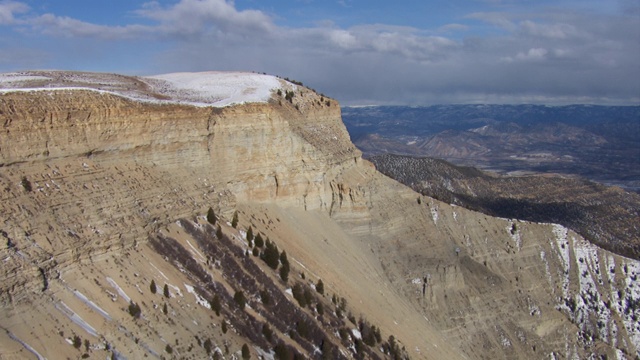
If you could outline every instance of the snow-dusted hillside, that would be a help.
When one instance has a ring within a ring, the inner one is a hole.
[[[268,101],[273,91],[282,87],[281,81],[276,77],[252,73],[226,72],[206,72],[202,73],[175,73],[153,76],[144,79],[156,80],[149,82],[155,91],[177,101],[197,105],[209,105],[221,107],[241,103],[259,103]]]
[[[296,86],[274,76],[245,72],[200,72],[190,73],[186,72],[165,74],[146,77],[132,77],[113,74],[89,73],[62,71],[29,71],[0,74],[0,93],[23,91],[89,90],[110,93],[139,101],[161,103],[178,103],[199,106],[223,107],[243,103],[266,103],[277,89],[292,89]]]

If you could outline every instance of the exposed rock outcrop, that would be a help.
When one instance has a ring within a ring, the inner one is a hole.
[[[270,344],[252,338],[236,326],[227,334],[199,296],[218,294],[230,302],[237,290],[247,291],[251,327],[265,320],[259,286],[286,289],[276,276],[251,274],[254,260],[266,275],[269,269],[249,256],[245,228],[274,240],[287,253],[293,268],[290,278],[312,284],[323,278],[328,294],[344,297],[353,318],[366,318],[399,343],[412,358],[569,358],[592,353],[630,357],[637,356],[640,330],[630,321],[640,314],[638,289],[633,279],[640,270],[638,263],[589,246],[577,235],[559,226],[497,219],[426,198],[378,173],[351,144],[335,101],[285,81],[266,101],[216,107],[173,102],[149,80],[137,78],[118,83],[138,84],[141,100],[110,88],[4,91],[0,96],[0,181],[3,191],[0,258],[0,299],[2,303],[0,344],[13,356],[77,356],[73,334],[89,339],[94,351],[113,351],[132,358],[202,352],[204,339],[212,336],[220,348],[229,347],[229,356],[249,340],[252,354],[268,354]],[[288,330],[284,323],[275,328],[275,335],[310,358],[327,354],[321,344],[294,340],[303,330],[299,321]],[[220,239],[204,221],[209,206],[217,213],[227,248],[210,242]],[[327,343],[337,344],[345,357],[355,357],[349,341],[324,329]],[[318,316],[317,310],[302,310],[319,329],[339,320]],[[150,281],[169,284],[170,298],[148,291]],[[223,310],[231,325],[244,321],[236,307]],[[240,218],[237,230],[225,222],[236,212]],[[143,316],[135,318],[129,304],[140,304]],[[230,273],[226,264],[238,264],[239,274]],[[387,357],[374,346],[369,354]],[[357,335],[346,335],[355,344]],[[357,326],[345,321],[343,327]]]

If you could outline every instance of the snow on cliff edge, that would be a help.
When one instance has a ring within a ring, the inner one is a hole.
[[[281,87],[280,82],[276,77],[251,73],[227,72],[205,72],[203,73],[174,73],[149,77],[145,79],[158,80],[149,82],[153,89],[159,93],[168,96],[176,101],[197,105],[211,105],[221,107],[234,104],[245,103],[267,102],[271,96],[271,92]]]
[[[284,87],[296,87],[274,76],[245,72],[222,72],[174,73],[144,77],[125,76],[114,74],[62,71],[28,71],[22,72],[0,74],[0,93],[24,91],[89,90],[110,93],[139,101],[159,103],[178,103],[199,106],[209,106],[222,107],[245,103],[261,103],[268,102],[273,92]]]

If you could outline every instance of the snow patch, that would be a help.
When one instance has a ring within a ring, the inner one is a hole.
[[[8,73],[0,74],[0,94],[14,92],[51,91],[73,91],[82,90],[114,95],[136,101],[159,104],[177,103],[202,107],[224,107],[237,104],[254,103],[267,103],[275,90],[284,88],[296,90],[297,86],[293,84],[288,84],[274,76],[243,72],[210,72],[188,73],[174,73],[143,77],[122,78],[115,76],[111,77],[107,74],[91,73],[62,73],[52,72],[48,77],[45,72],[36,74],[24,73]],[[131,84],[144,82],[149,87],[145,89],[132,89]]]
[[[515,221],[509,221],[508,225],[506,229],[512,240],[515,242],[517,250],[520,251],[521,249],[521,244],[522,240],[521,239],[520,233],[517,228]]]
[[[160,274],[165,280],[169,280],[167,276],[153,264],[154,263],[149,262],[150,265],[160,273]]]
[[[436,207],[430,207],[430,211],[432,216],[433,223],[437,225],[438,217],[438,208]]]
[[[557,250],[561,260],[563,268],[562,269],[562,273],[560,277],[563,279],[562,285],[563,297],[567,298],[569,287],[570,254],[569,243],[567,239],[568,235],[568,229],[560,225],[554,224],[552,230],[556,238]]]
[[[236,104],[251,103],[263,103],[269,100],[273,91],[282,87],[277,77],[252,73],[232,72],[203,72],[201,73],[174,73],[147,77],[153,90],[161,94],[166,95],[178,102],[199,106],[211,106],[222,107]]]
[[[206,258],[205,257],[199,250],[195,248],[189,240],[186,240],[187,244],[189,245],[192,250],[193,253],[199,257],[201,262],[206,262]]]
[[[98,313],[107,320],[111,321],[111,319],[110,315],[96,304],[90,300],[83,294],[77,290],[74,290],[74,295],[80,299],[80,300],[91,308]]]
[[[5,87],[10,87],[20,85],[16,83],[20,83],[28,81],[38,81],[42,80],[45,81],[51,79],[48,77],[33,75],[26,73],[17,73],[0,73],[0,86]]]
[[[84,329],[86,332],[95,337],[99,337],[97,331],[82,318],[78,315],[72,310],[63,302],[59,302],[54,305],[56,309],[60,311],[66,316],[73,322],[77,325]]]
[[[9,337],[13,340],[21,344],[26,350],[30,352],[36,356],[38,360],[45,360],[47,359],[40,354],[32,347],[28,344],[17,337],[12,333],[7,330],[6,330]]]
[[[108,277],[107,276],[106,280],[118,293],[127,303],[131,303],[131,299],[126,293],[112,278]]]
[[[209,309],[211,309],[210,303],[206,300],[196,293],[194,287],[185,283],[184,285],[186,289],[187,293],[193,294],[195,297],[198,304]]]

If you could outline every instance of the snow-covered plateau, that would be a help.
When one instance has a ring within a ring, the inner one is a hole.
[[[245,72],[187,72],[163,74],[145,77],[128,77],[119,75],[54,71],[30,71],[0,74],[0,93],[23,91],[41,91],[86,90],[108,93],[139,101],[158,103],[175,103],[202,106],[222,107],[248,103],[266,103],[278,89],[294,89],[295,85],[286,82],[274,76]]]

